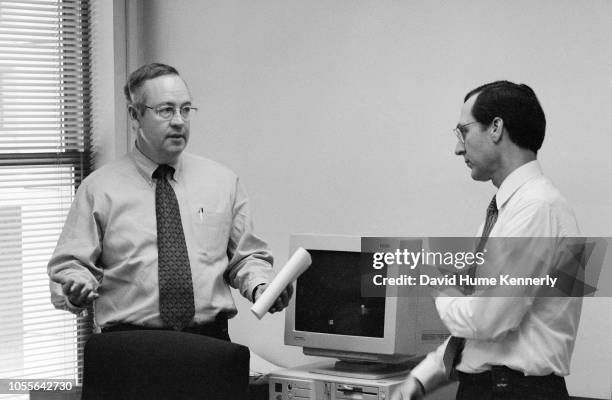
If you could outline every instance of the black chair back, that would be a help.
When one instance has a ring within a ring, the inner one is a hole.
[[[249,352],[247,347],[229,342],[200,335],[172,331],[144,330],[106,333],[93,335],[85,345],[84,364],[83,400],[130,399],[164,400],[169,399],[246,400],[248,391],[249,367]]]

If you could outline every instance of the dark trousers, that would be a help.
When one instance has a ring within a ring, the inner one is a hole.
[[[460,382],[456,398],[458,400],[568,400],[569,396],[566,387],[564,378],[553,374],[545,376],[524,376],[521,372],[502,366],[494,366],[492,370],[477,374],[469,374],[458,372]]]
[[[197,334],[211,337],[227,341],[231,341],[228,332],[228,324],[226,314],[219,314],[215,321],[198,325],[190,326],[184,328],[180,331],[183,332]],[[121,323],[108,327],[102,328],[102,333],[139,330],[167,330],[172,331],[172,328],[154,328],[131,324]]]

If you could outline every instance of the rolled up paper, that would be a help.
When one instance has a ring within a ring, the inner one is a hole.
[[[251,312],[253,312],[258,319],[262,318],[287,286],[294,281],[311,265],[312,261],[310,254],[301,247],[297,249],[277,275],[268,286],[264,292],[260,296],[251,308]]]

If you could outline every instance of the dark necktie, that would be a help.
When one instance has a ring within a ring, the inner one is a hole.
[[[465,338],[451,336],[445,350],[443,357],[443,361],[447,378],[451,378],[454,372],[456,366],[459,362],[461,358],[461,354],[465,344]],[[487,209],[486,218],[481,237],[476,247],[476,252],[480,252],[484,250],[487,241],[491,231],[497,219],[498,211],[496,201],[496,196],[494,196],[491,201]],[[473,265],[468,272],[469,278],[475,278],[475,268]],[[473,293],[473,286],[471,285],[465,288],[467,294]]]
[[[498,213],[496,202],[496,196],[493,197],[487,209],[485,222],[482,234],[476,247],[475,253],[478,253],[483,251],[490,235],[490,233],[497,219]],[[471,265],[467,272],[471,281],[475,277],[476,265]],[[470,284],[464,287],[466,294],[472,294],[474,290],[474,286]]]
[[[191,271],[178,203],[175,193],[168,180],[173,177],[174,168],[162,163],[153,173],[153,177],[157,180],[155,196],[157,225],[158,267],[159,291],[159,307],[161,320],[169,327],[179,330],[186,326],[192,321],[194,314],[194,298]]]

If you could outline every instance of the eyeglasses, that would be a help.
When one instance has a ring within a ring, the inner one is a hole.
[[[144,107],[152,110],[159,117],[165,120],[172,120],[177,112],[181,117],[185,121],[189,121],[198,109],[198,108],[190,105],[178,106],[166,105],[162,105],[155,107],[150,106],[145,104]]]
[[[474,121],[472,122],[461,125],[456,125],[458,126],[453,129],[453,132],[461,143],[465,145],[465,134],[467,133],[465,129],[468,126],[473,124],[478,123],[478,121]]]

